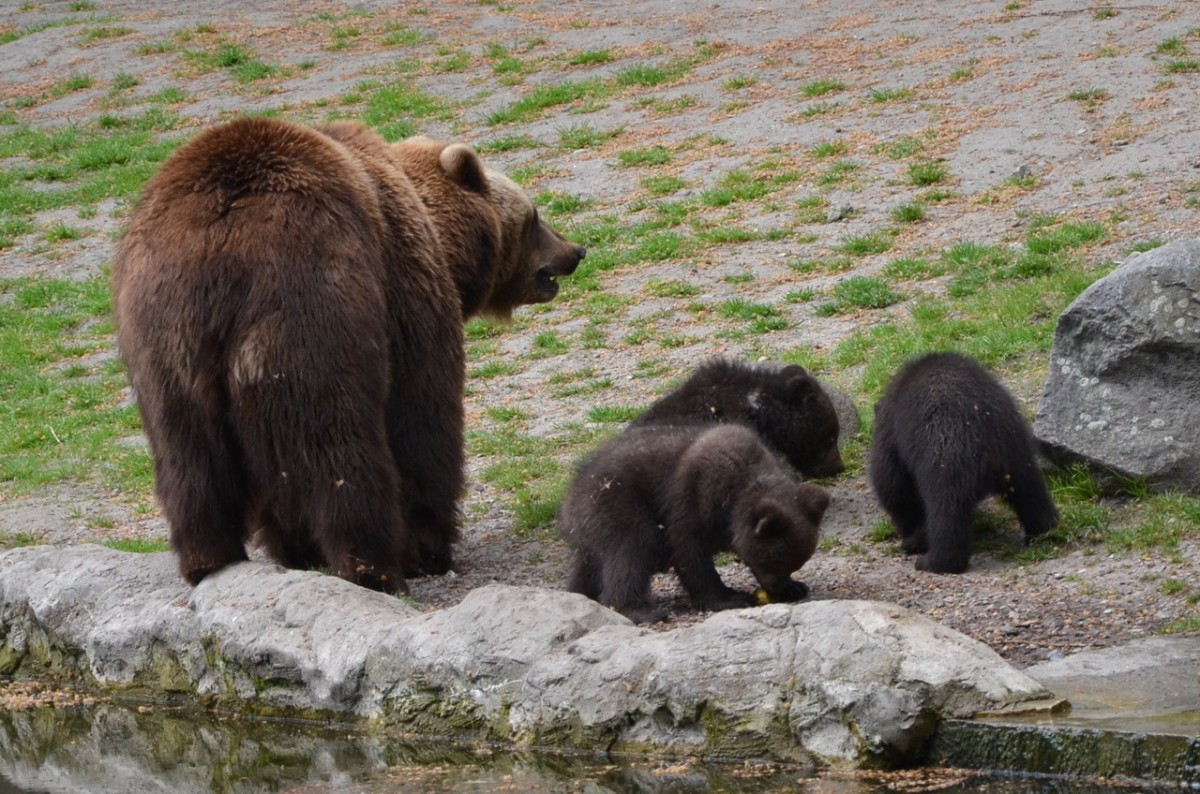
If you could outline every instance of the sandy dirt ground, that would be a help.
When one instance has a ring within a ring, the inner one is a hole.
[[[0,29],[23,34],[0,46],[0,98],[22,124],[43,127],[90,123],[103,115],[142,112],[171,88],[183,135],[235,113],[276,109],[299,120],[362,114],[352,97],[365,82],[397,79],[397,63],[409,63],[403,78],[450,106],[450,113],[415,120],[421,133],[485,144],[511,135],[529,136],[543,146],[493,152],[488,159],[502,169],[530,173],[529,190],[574,196],[587,204],[563,228],[606,213],[631,226],[653,216],[644,178],[650,173],[682,179],[677,199],[714,186],[730,171],[782,159],[803,175],[767,198],[713,214],[762,232],[787,227],[806,197],[819,194],[822,217],[795,233],[705,248],[702,254],[601,273],[604,292],[630,299],[616,322],[684,340],[649,353],[617,329],[604,345],[575,345],[564,355],[529,357],[538,333],[550,330],[574,340],[590,319],[567,302],[521,316],[490,354],[521,362],[508,373],[472,380],[466,403],[472,428],[490,428],[497,406],[524,411],[527,433],[548,438],[598,405],[642,405],[708,355],[765,358],[796,348],[829,349],[863,326],[904,316],[912,300],[876,312],[819,316],[811,303],[786,303],[784,296],[798,289],[824,290],[848,276],[876,274],[894,259],[961,243],[1017,244],[1036,218],[1050,215],[1103,222],[1111,234],[1087,255],[1096,265],[1123,260],[1135,246],[1195,235],[1200,184],[1200,72],[1169,67],[1187,49],[1200,56],[1200,7],[1190,2],[1070,2],[1066,0],[870,2],[543,2],[333,3],[325,2],[185,2],[6,3]],[[822,529],[827,542],[801,573],[816,599],[865,598],[902,603],[987,643],[1020,665],[1151,634],[1195,612],[1185,593],[1167,593],[1167,581],[1199,582],[1200,549],[1109,554],[1102,545],[1074,549],[1053,560],[1022,566],[1004,559],[1019,543],[1019,529],[1010,518],[961,577],[917,573],[893,543],[867,540],[881,516],[860,470],[829,485],[834,499]],[[517,538],[508,495],[479,479],[491,457],[473,457],[458,575],[410,582],[415,602],[433,609],[455,603],[472,588],[493,582],[561,587],[568,554],[553,531]],[[29,495],[0,491],[0,531],[38,533],[51,543],[80,543],[116,536],[166,537],[162,518],[131,514],[127,500],[94,483],[72,483]],[[90,233],[48,251],[37,232],[0,251],[0,276],[86,277],[103,271],[127,206],[108,201],[86,220],[67,210],[38,216],[39,230],[67,219]],[[859,258],[846,271],[803,274],[787,263],[830,256],[845,238],[892,225],[890,212],[914,199],[904,160],[888,156],[888,145],[915,140],[948,171],[948,200],[928,204],[925,219],[901,228],[888,252]],[[491,115],[553,82],[609,79],[634,65],[679,63],[694,62],[679,78],[651,87],[633,85],[597,102],[573,101],[517,123],[493,124]],[[646,294],[648,279],[683,279],[701,288],[691,301],[714,304],[732,297],[781,306],[789,328],[766,336],[723,335],[721,321],[685,310],[678,299]],[[274,77],[241,84],[227,70],[199,71],[180,52],[215,38],[239,43],[282,70]],[[854,178],[822,188],[815,145],[837,139]],[[601,393],[562,398],[550,395],[555,376],[586,370],[611,384]],[[656,171],[622,166],[618,153],[658,144],[676,155]],[[655,586],[677,611],[673,625],[694,620],[668,576]],[[586,149],[563,147],[564,133],[589,129],[612,134]],[[1032,413],[1042,381],[1028,376],[1009,384]],[[92,86],[58,96],[52,89],[68,75],[89,75]],[[828,380],[854,393],[858,372],[831,373]],[[729,582],[750,586],[747,573],[735,562],[723,569]],[[936,278],[908,286],[912,297],[944,289]],[[526,64],[516,80],[504,67],[501,51]],[[837,81],[841,89],[810,97],[816,80]],[[404,44],[384,43],[389,31],[420,32]],[[136,87],[118,91],[121,76],[136,78]],[[21,169],[21,158],[9,158],[0,168]],[[103,26],[120,32],[103,36],[86,33]],[[1116,511],[1136,521],[1136,504]]]

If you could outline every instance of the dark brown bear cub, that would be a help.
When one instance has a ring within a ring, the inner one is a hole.
[[[819,524],[830,499],[822,488],[795,482],[754,431],[739,425],[628,428],[583,461],[559,509],[559,529],[576,551],[568,588],[610,606],[638,623],[661,619],[665,614],[654,605],[649,585],[653,574],[673,567],[695,608],[702,610],[720,610],[754,605],[756,596],[725,586],[712,562],[714,553],[731,550],[749,567],[772,601],[794,601],[807,596],[807,586],[790,578],[812,555],[818,543]]]
[[[974,360],[954,353],[934,353],[908,362],[895,376],[876,406],[874,433],[869,465],[872,488],[902,539],[903,551],[917,555],[916,568],[937,573],[961,573],[967,569],[971,550],[971,516],[978,502],[989,495],[1000,495],[1014,509],[1028,539],[1054,528],[1059,517],[1036,461],[1033,437],[1013,398],[994,376]]]
[[[844,469],[838,446],[839,425],[836,410],[818,381],[799,366],[749,365],[715,358],[701,366],[680,385],[659,399],[630,424],[634,427],[706,423],[727,423],[744,425],[758,432],[763,441],[785,457],[794,468],[808,478],[834,476]]]
[[[345,121],[314,129],[275,119],[249,118],[212,128],[179,150],[149,182],[117,252],[113,273],[119,345],[129,370],[155,465],[158,493],[184,579],[192,583],[246,556],[245,545],[254,532],[274,559],[292,568],[327,565],[344,578],[375,589],[403,590],[405,573],[445,573],[451,565],[463,479],[463,318],[480,312],[506,316],[518,305],[552,299],[558,276],[572,273],[584,253],[544,225],[521,188],[484,165],[469,146],[416,139],[391,145],[362,126]]]

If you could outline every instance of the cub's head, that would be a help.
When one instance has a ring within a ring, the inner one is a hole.
[[[558,277],[572,274],[586,253],[584,247],[572,244],[540,219],[536,208],[522,188],[506,176],[485,166],[476,152],[465,144],[448,144],[419,137],[393,144],[393,150],[427,209],[438,234],[444,260],[450,264],[462,299],[464,315],[487,314],[507,320],[517,306],[549,301],[558,294]]]
[[[811,484],[797,484],[789,481],[780,483],[763,494],[741,516],[735,516],[733,530],[733,549],[751,570],[771,601],[793,601],[807,593],[802,584],[791,580],[791,574],[802,567],[816,550],[819,537],[819,525],[829,503],[829,494],[824,490]]]
[[[754,396],[752,413],[756,429],[806,477],[828,477],[843,472],[844,464],[838,447],[839,423],[837,412],[830,398],[818,381],[800,366],[792,365],[764,375]]]

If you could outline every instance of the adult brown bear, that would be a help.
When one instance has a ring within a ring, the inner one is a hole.
[[[149,182],[119,247],[113,271],[119,346],[129,369],[155,465],[158,497],[168,521],[182,576],[193,584],[230,563],[246,559],[245,545],[255,531],[272,558],[289,567],[327,565],[345,579],[386,591],[405,590],[404,574],[450,570],[463,480],[463,320],[478,312],[507,317],[516,306],[553,299],[558,276],[572,273],[585,252],[539,221],[534,205],[517,185],[489,168],[465,145],[414,139],[390,145],[357,123],[341,122],[313,129],[277,119],[246,118],[208,130],[178,151]]]

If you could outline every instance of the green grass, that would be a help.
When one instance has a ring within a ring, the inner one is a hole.
[[[904,296],[893,289],[885,279],[867,276],[855,276],[839,282],[832,289],[829,302],[817,307],[816,314],[823,315],[840,314],[865,309],[878,309],[887,307],[903,300]]]
[[[1042,233],[1057,241],[1050,254],[1030,254],[1024,249],[964,242],[942,252],[930,269],[930,275],[940,268],[951,275],[946,299],[923,298],[914,301],[907,321],[875,325],[855,333],[836,347],[830,361],[837,368],[863,366],[863,387],[868,396],[876,397],[901,361],[919,353],[942,349],[958,350],[994,367],[1006,361],[1047,354],[1058,316],[1077,295],[1103,273],[1102,269],[1085,267],[1064,242],[1080,245],[1080,224],[1070,223]],[[906,265],[921,275],[923,259]],[[1092,230],[1081,236],[1090,238],[1097,233]]]
[[[110,298],[107,278],[95,277],[78,282],[43,279],[19,279],[0,282],[0,389],[6,396],[0,415],[0,482],[20,493],[66,479],[103,482],[106,486],[147,492],[151,484],[149,456],[143,448],[117,443],[141,430],[135,408],[122,403],[125,380],[120,365],[110,359],[96,359],[96,355],[111,351]]]
[[[801,86],[800,93],[807,98],[814,98],[840,92],[846,90],[846,85],[840,80],[824,78],[811,81]]]
[[[1164,71],[1171,74],[1193,73],[1200,72],[1200,59],[1190,58],[1185,59],[1171,59],[1164,67]]]
[[[890,215],[895,222],[905,224],[918,222],[924,220],[926,213],[925,209],[921,204],[913,202],[897,206],[890,211]]]
[[[895,88],[872,89],[870,93],[871,101],[877,103],[884,103],[894,101],[901,101],[909,99],[913,96],[913,89],[906,87],[899,87]]]
[[[139,538],[115,538],[104,540],[102,545],[116,550],[140,554],[165,552],[171,550],[170,544],[163,540]]]
[[[624,129],[620,127],[606,130],[600,130],[589,122],[578,123],[559,130],[559,145],[565,149],[572,150],[579,150],[597,148],[622,133]]]
[[[484,467],[479,478],[506,493],[509,499],[508,505],[513,515],[512,531],[519,537],[536,537],[551,531],[555,512],[568,483],[572,469],[569,463],[597,444],[610,431],[596,427],[580,428],[567,425],[549,438],[530,435],[505,427],[498,430],[473,430],[468,432],[467,447],[469,454],[493,458],[496,462]]]
[[[640,183],[643,188],[653,196],[662,196],[671,195],[687,187],[687,182],[681,178],[670,175],[652,175],[642,179]]]
[[[516,102],[489,115],[486,121],[491,126],[530,121],[540,116],[545,110],[579,102],[585,99],[596,99],[608,95],[611,90],[604,81],[597,79],[579,80],[537,86]]]
[[[278,73],[279,69],[259,59],[251,50],[236,42],[220,42],[206,49],[193,49],[185,50],[181,53],[184,60],[198,73],[207,73],[223,69],[229,71],[238,82],[247,83],[271,77]]]
[[[423,91],[412,82],[405,80],[399,80],[384,85],[364,84],[358,87],[359,96],[364,97],[364,107],[359,116],[363,123],[373,128],[389,141],[401,140],[417,133],[420,120],[425,119],[449,120],[454,115],[452,109],[443,101]]]
[[[500,153],[524,149],[539,148],[541,145],[539,141],[528,134],[521,133],[517,134],[507,135],[481,142],[475,145],[476,151],[482,154]]]
[[[568,57],[567,63],[572,66],[588,66],[604,64],[615,60],[615,56],[608,50],[588,50],[576,53]]]
[[[722,317],[744,321],[753,333],[764,333],[788,329],[790,324],[775,307],[764,304],[745,301],[741,299],[728,299],[717,306],[717,313]]]
[[[617,164],[623,167],[644,166],[654,166],[665,165],[671,161],[672,155],[669,149],[661,145],[656,145],[648,148],[624,150],[617,154]]]
[[[947,168],[943,163],[936,161],[924,161],[910,164],[907,169],[908,182],[914,186],[923,187],[939,184],[947,180],[949,173]]]
[[[835,140],[820,142],[809,149],[809,154],[814,157],[819,158],[824,158],[843,155],[848,151],[848,146],[844,140],[840,139]]]
[[[841,252],[853,256],[863,256],[882,253],[890,249],[892,245],[891,235],[886,231],[875,231],[860,235],[844,235],[836,249]]]

